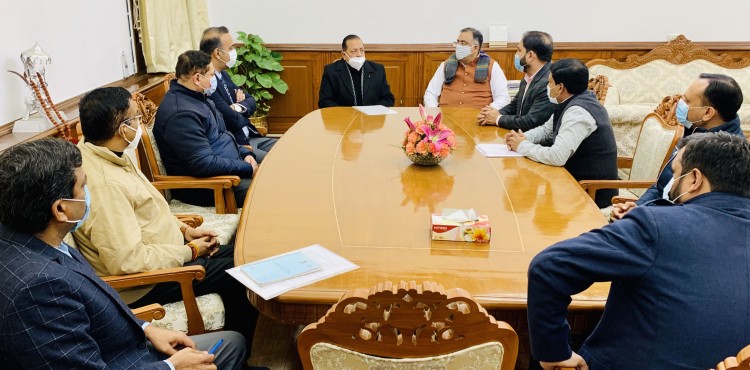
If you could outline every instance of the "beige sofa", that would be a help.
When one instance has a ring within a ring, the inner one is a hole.
[[[606,91],[606,98],[604,105],[610,116],[618,143],[618,156],[632,156],[640,125],[644,118],[656,108],[666,96],[683,93],[688,86],[692,82],[702,73],[719,73],[731,76],[738,82],[744,93],[744,101],[739,113],[744,131],[750,133],[750,58],[737,59],[729,55],[717,55],[706,49],[691,42],[682,35],[664,45],[656,48],[644,55],[630,55],[624,62],[613,59],[606,60],[600,59],[587,62],[591,76],[603,75],[607,77],[610,85]]]

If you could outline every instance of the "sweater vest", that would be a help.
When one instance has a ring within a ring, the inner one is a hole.
[[[487,80],[483,83],[478,83],[474,81],[474,76],[476,69],[476,59],[465,66],[461,63],[458,64],[455,79],[449,84],[443,84],[442,90],[439,101],[440,107],[461,107],[482,108],[493,102],[493,97],[490,83],[492,76],[492,70],[496,62],[490,58]]]
[[[591,91],[587,90],[572,97],[557,106],[553,116],[553,137],[557,137],[562,121],[562,117],[567,109],[574,106],[579,106],[591,114],[596,122],[596,130],[583,140],[572,156],[568,160],[564,166],[577,181],[584,180],[617,180],[617,147],[613,131],[607,111],[599,102]],[[618,195],[618,189],[601,189],[596,192],[596,204],[601,208],[608,206],[611,202],[612,197]]]

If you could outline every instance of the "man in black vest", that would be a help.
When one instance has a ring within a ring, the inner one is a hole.
[[[589,74],[587,67],[578,59],[563,59],[551,65],[547,93],[550,102],[556,105],[553,117],[541,126],[523,133],[519,130],[508,133],[505,138],[509,147],[528,158],[538,162],[554,166],[564,166],[576,180],[617,180],[617,151],[615,139],[607,112],[592,92],[587,89]],[[617,195],[617,189],[604,189],[597,192],[595,202],[601,208],[608,206],[612,196]]]
[[[319,108],[342,106],[354,106],[381,105],[390,107],[394,105],[394,98],[387,81],[383,65],[366,60],[364,46],[360,38],[356,35],[347,35],[342,42],[342,59],[325,66],[319,92],[319,99],[318,104]]]

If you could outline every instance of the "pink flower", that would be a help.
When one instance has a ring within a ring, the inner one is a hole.
[[[429,125],[425,124],[421,124],[416,127],[416,132],[419,134],[426,134],[427,130],[429,130],[431,129]]]
[[[421,141],[417,144],[415,149],[418,154],[426,154],[427,152],[427,147],[425,141],[423,141],[425,140]]]
[[[426,121],[427,119],[425,108],[421,105],[423,104],[419,104],[419,113],[422,119]]]
[[[445,158],[443,157],[447,157],[450,154],[451,150],[452,149],[448,146],[443,146],[440,151],[439,156]]]
[[[404,120],[409,128],[409,131],[413,131],[415,128],[415,126],[411,121],[409,117],[406,117]]]
[[[415,149],[415,145],[412,143],[408,143],[407,145],[406,143],[405,149],[406,153],[410,155],[414,153]]]
[[[442,113],[440,112],[434,119],[433,124],[438,125],[440,125],[442,117]]]
[[[440,152],[440,148],[434,143],[429,143],[428,145],[428,149],[431,154],[436,155]]]
[[[410,143],[414,143],[419,139],[419,135],[415,132],[412,132],[408,134],[408,142]]]

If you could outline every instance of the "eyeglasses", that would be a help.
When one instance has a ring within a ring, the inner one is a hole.
[[[124,124],[128,126],[131,126],[131,121],[135,122],[137,124],[135,125],[140,125],[142,120],[142,114],[141,116],[140,114],[122,121],[121,124]]]
[[[457,40],[457,41],[452,43],[453,46],[455,47],[460,45],[461,46],[473,46],[477,44],[474,42],[468,42],[461,40]]]

